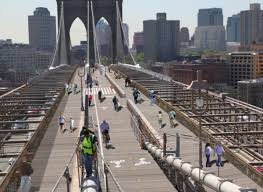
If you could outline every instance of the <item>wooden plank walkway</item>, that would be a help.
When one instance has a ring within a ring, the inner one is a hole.
[[[61,175],[65,167],[76,148],[77,139],[79,131],[78,129],[71,133],[69,130],[69,120],[71,116],[75,121],[75,127],[77,128],[82,125],[83,125],[84,114],[80,110],[80,94],[74,95],[73,93],[68,96],[64,96],[49,126],[43,139],[33,160],[32,164],[34,171],[32,177],[33,191],[37,191],[50,192],[55,185],[57,181]],[[66,117],[66,123],[64,127],[68,129],[63,133],[60,132],[58,125],[58,117],[60,112],[64,112],[64,116]],[[64,177],[61,182],[57,191],[66,191],[66,183]],[[75,74],[74,81],[80,88],[80,81],[79,77]]]
[[[199,141],[197,136],[196,136],[190,131],[185,127],[179,123],[179,125],[175,128],[170,128],[169,119],[168,114],[157,106],[156,105],[152,106],[150,104],[149,98],[148,98],[141,94],[141,98],[146,101],[141,104],[136,105],[142,112],[145,116],[160,134],[167,133],[168,137],[168,145],[171,150],[175,150],[176,142],[176,137],[172,136],[169,137],[169,135],[176,135],[177,132],[181,135],[186,135],[190,137],[185,137],[181,136],[181,157],[184,161],[189,162],[195,166],[198,166],[199,162],[199,158],[198,151]],[[242,187],[247,188],[256,188],[258,191],[263,192],[263,189],[252,180],[240,171],[230,163],[225,163],[224,167],[220,167],[219,176],[223,178],[232,179],[234,183]],[[132,89],[124,86],[124,79],[114,79],[112,72],[111,76],[119,85],[126,93],[127,98],[133,99],[132,93]],[[215,164],[216,157],[212,156],[211,158],[214,164],[208,168],[204,167],[204,170],[213,172],[218,176],[218,169]],[[163,115],[163,121],[166,126],[162,129],[159,128],[158,120],[157,117],[158,111],[162,111]],[[203,165],[205,165],[205,157],[203,157]],[[211,191],[208,188],[207,191]]]
[[[95,101],[98,112],[100,123],[103,120],[107,120],[110,125],[110,131],[111,139],[110,143],[113,147],[109,149],[104,148],[105,160],[109,163],[111,170],[121,186],[125,192],[165,192],[176,191],[176,190],[169,181],[148,152],[140,149],[139,143],[137,142],[133,132],[130,126],[130,113],[125,106],[126,106],[126,99],[120,99],[120,103],[125,107],[119,112],[114,112],[112,100],[113,96],[108,94],[104,102],[99,103],[96,95]],[[109,83],[104,76],[100,76],[98,71],[94,74],[98,77],[100,86],[103,87],[110,87]],[[92,110],[92,114],[95,114],[95,108],[93,105]],[[114,191],[116,191],[116,187],[113,186]]]

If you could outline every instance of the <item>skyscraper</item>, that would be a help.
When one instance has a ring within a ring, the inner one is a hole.
[[[246,46],[252,44],[262,44],[263,42],[263,10],[261,10],[260,5],[261,4],[256,3],[254,4],[250,4],[250,10],[242,11],[241,10],[240,16],[241,36],[241,46]]]
[[[182,27],[180,33],[180,42],[189,42],[189,31],[187,27]]]
[[[148,20],[143,22],[144,34],[144,47],[145,61],[148,62],[164,62],[173,60],[177,57],[179,53],[180,35],[180,21],[176,20],[167,20],[166,17],[166,13],[157,13],[157,20]]]
[[[133,38],[133,46],[136,50],[136,53],[143,53],[144,49],[144,33],[142,32],[135,32]]]
[[[197,27],[195,31],[195,39],[194,41],[195,47],[199,49],[200,50],[207,50],[224,51],[226,50],[225,37],[225,30],[224,26],[200,26],[202,27]]]
[[[208,9],[200,9],[198,15],[198,26],[216,26],[220,25],[223,26],[223,16],[222,9],[220,8],[212,8]]]
[[[28,16],[29,37],[29,43],[32,47],[37,49],[40,50],[44,50],[53,51],[55,47],[56,43],[56,20],[55,16],[50,16],[50,12],[47,8],[39,7],[34,11],[34,15]]]
[[[226,49],[225,42],[225,28],[223,25],[223,16],[222,9],[220,8],[211,8],[209,9],[200,9],[198,13],[198,26],[195,31],[195,36],[194,45],[200,50],[212,50],[223,51]]]
[[[230,42],[240,42],[240,14],[236,15],[231,16],[233,17],[228,17],[227,26],[227,41]]]
[[[112,53],[111,52],[112,46],[112,42],[111,29],[109,25],[105,19],[100,19],[102,20],[99,20],[96,26],[96,30],[98,42],[98,46],[100,51],[101,56],[103,56],[110,57]]]

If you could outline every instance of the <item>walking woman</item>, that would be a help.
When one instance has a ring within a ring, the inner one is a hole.
[[[210,167],[211,166],[210,159],[212,152],[212,148],[211,148],[209,143],[207,143],[205,147],[205,151],[204,151],[206,158],[206,167]]]

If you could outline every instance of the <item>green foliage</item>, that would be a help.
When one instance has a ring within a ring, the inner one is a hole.
[[[134,57],[134,58],[136,62],[136,63],[140,63],[144,61],[144,53],[138,53],[140,54],[136,54]],[[133,61],[130,55],[128,56],[126,56],[125,59],[125,63],[129,64],[133,64]]]
[[[107,66],[111,64],[112,62],[111,58],[107,57],[106,58],[105,56],[101,58],[101,64],[105,66]]]

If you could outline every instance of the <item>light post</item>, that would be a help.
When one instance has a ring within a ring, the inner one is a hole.
[[[197,81],[192,81],[191,85],[186,89],[190,89],[192,93],[191,96],[191,102],[192,112],[197,115],[198,115],[198,119],[199,137],[199,180],[198,187],[201,187],[201,170],[203,167],[203,161],[202,156],[203,152],[202,147],[202,115],[206,113],[208,110],[208,89],[207,91],[208,85],[206,80],[202,80],[202,73],[199,69],[197,72]],[[195,94],[197,89],[198,94],[197,98],[194,94],[194,92]],[[201,90],[205,90],[205,92],[204,92]],[[206,102],[206,104],[203,103]]]
[[[84,111],[83,94],[83,78],[85,75],[85,68],[86,67],[82,66],[78,69],[78,75],[81,79],[81,111]]]

